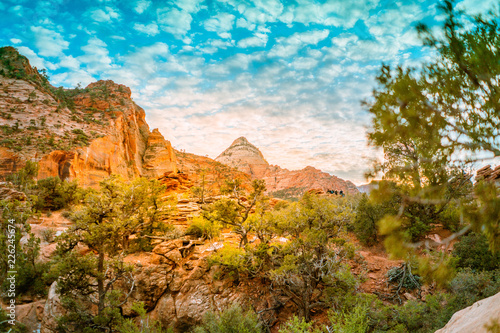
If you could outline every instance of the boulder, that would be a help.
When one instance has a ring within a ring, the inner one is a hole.
[[[497,325],[500,325],[500,293],[497,294],[488,298],[481,300],[466,308],[455,313],[445,327],[435,332],[436,333],[486,333],[493,332],[486,327],[493,324],[496,320]]]

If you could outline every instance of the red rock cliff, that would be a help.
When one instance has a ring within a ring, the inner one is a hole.
[[[2,132],[0,132],[0,177],[16,171],[28,160],[39,161],[39,178],[58,176],[63,179],[77,179],[82,186],[96,186],[98,182],[113,173],[122,175],[126,180],[138,176],[158,177],[167,172],[177,172],[175,154],[169,141],[165,140],[158,130],[150,131],[145,119],[145,111],[133,102],[129,88],[109,80],[92,83],[84,89],[66,90],[61,88],[57,90],[34,74],[13,75],[4,71],[0,77],[0,109],[8,111],[1,113]],[[19,66],[23,73],[31,73],[28,60],[22,56]],[[4,59],[18,58],[15,54],[2,52]]]

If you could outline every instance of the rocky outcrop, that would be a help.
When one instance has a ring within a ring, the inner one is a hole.
[[[84,89],[65,90],[53,88],[38,75],[36,69],[31,68],[27,59],[9,49],[7,53],[1,47],[0,54],[7,55],[11,65],[18,56],[22,61],[15,63],[22,75],[18,76],[10,74],[0,75],[0,110],[9,110],[0,114],[3,126],[0,135],[0,177],[15,172],[28,160],[39,162],[39,178],[58,176],[63,179],[76,180],[83,186],[96,186],[98,182],[113,173],[122,175],[127,180],[138,176],[155,177],[161,176],[166,172],[177,172],[175,153],[169,141],[165,140],[157,128],[151,132],[145,120],[145,111],[132,101],[130,88],[108,80],[91,83]]]
[[[13,201],[15,200],[20,201],[25,201],[27,198],[25,193],[16,190],[12,188],[12,184],[5,182],[0,182],[0,200]]]
[[[165,140],[161,133],[155,128],[148,137],[147,141],[146,150],[143,156],[143,167],[148,174],[153,177],[159,177],[168,172],[176,170],[176,159],[175,154],[169,142]]]
[[[16,308],[16,320],[26,326],[26,332],[36,332],[40,329],[44,311],[45,300],[42,300],[34,302],[25,304],[17,305]]]
[[[475,178],[476,180],[477,181],[484,180],[486,181],[500,183],[500,165],[496,166],[493,170],[490,165],[488,165],[478,170]]]
[[[473,333],[480,333],[497,332],[498,328],[500,325],[500,293],[479,301],[468,307],[455,313],[445,327],[435,332],[436,333],[460,333],[464,332]],[[489,330],[488,326],[493,326],[496,322],[496,330]]]
[[[170,327],[177,332],[186,332],[202,320],[203,315],[208,311],[217,311],[225,309],[236,303],[252,306],[256,311],[266,310],[261,317],[271,326],[276,323],[280,311],[289,300],[285,297],[281,298],[270,292],[269,288],[258,279],[251,280],[247,279],[238,281],[233,275],[228,274],[219,265],[209,266],[206,258],[215,248],[214,244],[192,239],[177,239],[169,241],[159,241],[151,253],[134,253],[123,258],[125,262],[134,266],[134,273],[135,287],[129,298],[122,307],[123,314],[132,317],[136,315],[131,308],[134,302],[143,301],[151,319],[160,321],[163,328]],[[64,313],[54,283],[50,288],[41,317],[41,333],[55,333],[56,318]]]
[[[357,193],[358,189],[353,183],[334,176],[310,166],[300,170],[291,171],[268,163],[259,149],[250,143],[245,137],[240,137],[232,143],[230,147],[217,157],[216,161],[237,169],[250,175],[252,179],[261,179],[265,180],[268,193],[274,196],[283,198],[298,197],[310,189],[320,189],[326,192],[329,190],[343,191],[345,193]]]

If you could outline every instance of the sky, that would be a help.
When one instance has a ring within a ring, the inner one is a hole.
[[[143,0],[14,0],[0,0],[0,46],[13,45],[39,69],[46,68],[52,85],[70,88],[103,79],[110,79],[130,87],[134,101],[146,111],[146,119],[151,129],[157,128],[176,149],[215,158],[237,138],[243,136],[260,149],[269,163],[293,170],[312,166],[358,184],[365,183],[364,174],[381,154],[367,144],[366,134],[370,124],[370,115],[360,102],[370,99],[381,64],[417,66],[433,57],[430,50],[423,48],[415,29],[416,23],[423,22],[436,31],[443,19],[438,7],[439,1],[423,0],[387,1],[381,0],[300,0],[290,1],[268,0],[177,0],[165,1]],[[456,5],[474,14],[486,11],[499,1],[458,0]]]

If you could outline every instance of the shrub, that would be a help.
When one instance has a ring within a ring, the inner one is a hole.
[[[294,315],[293,317],[283,324],[280,328],[278,332],[281,333],[307,333],[312,331],[312,328],[313,324],[311,323],[307,323],[304,318],[300,319],[296,316]]]
[[[454,247],[453,255],[458,258],[457,265],[458,268],[470,268],[476,270],[485,270],[489,271],[497,269],[500,269],[500,253],[493,254],[489,249],[487,238],[482,234],[471,232],[460,240]]]
[[[333,329],[333,332],[346,333],[356,333],[367,332],[369,324],[368,311],[368,304],[357,304],[353,310],[348,312],[344,311],[329,311],[329,317],[331,324],[331,329]]]
[[[262,325],[259,321],[257,314],[251,310],[244,312],[240,306],[236,304],[224,311],[218,314],[211,312],[206,313],[200,326],[195,327],[193,333],[262,333],[263,331]]]
[[[398,195],[392,195],[387,201],[373,203],[366,194],[363,194],[361,199],[357,207],[354,222],[354,232],[362,244],[370,246],[376,244],[378,240],[377,231],[378,221],[388,214],[395,214],[398,203],[400,199]]]
[[[222,265],[230,271],[237,272],[248,272],[251,267],[251,263],[252,259],[250,254],[247,253],[244,249],[240,248],[228,247],[224,247],[211,255],[208,259],[208,263],[211,265],[219,264]]]
[[[196,217],[192,219],[192,220],[190,225],[186,231],[185,235],[190,235],[201,238],[206,238],[211,239],[220,235],[220,232],[222,228],[220,224],[216,222],[212,222],[207,220],[202,217]]]
[[[43,240],[48,243],[54,242],[53,241],[56,233],[56,230],[51,228],[48,228],[41,231],[42,240]]]
[[[63,181],[58,177],[49,177],[38,181],[37,185],[39,201],[35,203],[35,207],[39,210],[43,209],[56,210],[67,207],[71,204],[76,201],[79,192],[76,181],[71,182]]]

